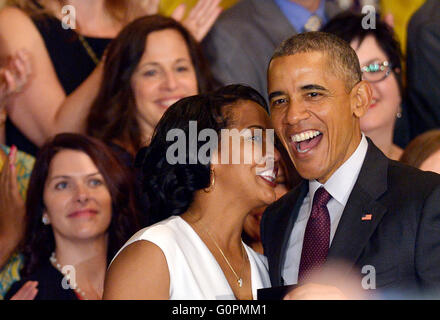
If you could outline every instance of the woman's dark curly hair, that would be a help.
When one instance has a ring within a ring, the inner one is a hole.
[[[96,166],[103,177],[112,199],[112,217],[108,232],[108,259],[112,258],[135,231],[139,230],[139,213],[136,206],[133,184],[134,179],[131,174],[112,151],[102,142],[96,139],[78,134],[64,133],[56,136],[45,144],[39,151],[31,176],[27,193],[26,206],[26,231],[23,246],[23,252],[25,259],[25,264],[22,275],[31,275],[44,261],[48,261],[50,255],[55,249],[56,244],[51,226],[42,224],[42,217],[45,206],[43,197],[46,181],[52,160],[57,153],[63,150],[73,150],[83,152],[89,156]]]
[[[148,199],[149,206],[149,223],[152,224],[174,215],[179,215],[185,212],[193,201],[195,191],[208,187],[210,183],[210,163],[204,164],[193,159],[198,159],[199,149],[207,143],[203,141],[192,141],[197,148],[185,148],[185,164],[180,163],[172,164],[168,161],[166,156],[169,149],[176,142],[166,137],[171,130],[180,129],[187,145],[190,145],[190,121],[197,121],[197,133],[205,129],[213,129],[220,137],[221,130],[229,127],[233,121],[230,107],[237,106],[237,102],[249,100],[258,104],[268,111],[265,100],[257,91],[249,87],[241,85],[229,85],[207,94],[202,94],[189,97],[180,100],[174,104],[166,111],[156,127],[150,145],[141,149],[138,153],[136,159],[136,165],[141,172],[143,192]],[[220,142],[215,140],[216,145]]]
[[[187,30],[178,22],[173,19],[157,15],[152,15],[139,18],[128,24],[110,44],[107,50],[103,76],[97,97],[93,103],[87,120],[86,129],[87,134],[106,142],[116,142],[134,154],[146,141],[140,141],[142,137],[138,120],[138,113],[134,95],[131,85],[131,78],[137,67],[146,48],[146,39],[150,33],[167,29],[177,30],[185,40],[195,70],[199,93],[206,92],[213,89],[214,83],[206,61],[197,42]]]
[[[379,46],[387,56],[392,68],[393,73],[395,76],[402,96],[403,88],[402,64],[403,56],[400,44],[392,28],[378,17],[376,18],[376,28],[363,28],[362,20],[366,17],[360,14],[356,14],[349,12],[343,12],[334,17],[321,29],[321,31],[333,34],[349,43],[357,39],[360,45],[368,35],[373,36],[377,42]]]

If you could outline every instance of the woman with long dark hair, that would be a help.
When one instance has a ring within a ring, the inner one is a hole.
[[[35,299],[100,299],[102,295],[104,276],[109,260],[139,226],[131,174],[112,152],[101,141],[78,134],[60,134],[45,144],[40,151],[31,176],[26,202],[26,228],[24,244],[22,249],[25,265],[21,273],[23,280],[14,284],[6,296],[10,297],[27,281],[38,281],[38,293]],[[70,283],[66,282],[66,277],[70,277]]]
[[[264,98],[252,88],[239,85],[230,85],[211,93],[198,95],[182,99],[169,108],[157,125],[151,143],[139,163],[142,168],[143,189],[149,201],[152,220],[159,222],[136,233],[127,243],[112,263],[106,277],[104,299],[256,299],[256,289],[270,286],[267,268],[260,256],[244,243],[241,238],[245,218],[252,209],[274,202],[276,196],[274,191],[279,155],[273,147],[273,131]]]
[[[87,121],[87,134],[109,143],[117,144],[134,156],[139,148],[148,144],[155,126],[167,108],[173,103],[182,98],[212,89],[212,82],[208,68],[197,42],[187,30],[178,22],[173,19],[157,15],[140,18],[128,25],[109,46],[105,63],[103,79],[96,99],[93,103]]]

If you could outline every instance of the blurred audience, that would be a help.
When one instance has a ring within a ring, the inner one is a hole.
[[[241,237],[244,220],[252,209],[272,203],[275,199],[275,184],[279,155],[276,149],[269,147],[272,142],[266,135],[271,127],[265,99],[253,89],[239,84],[221,88],[213,93],[194,96],[182,99],[167,110],[157,126],[152,141],[142,162],[144,189],[152,205],[151,212],[159,223],[141,230],[130,239],[112,263],[106,277],[104,299],[256,299],[256,289],[270,286],[266,265],[254,251],[243,243]],[[185,138],[192,135],[190,121],[197,121],[196,134],[208,131],[217,135],[209,134],[210,150],[206,163],[200,157],[201,153],[207,155],[206,142],[199,138],[195,147],[180,149],[178,157],[185,162],[172,164],[165,156],[176,141],[168,138],[171,129],[179,130]],[[240,144],[230,142],[236,137],[221,134],[222,129],[236,129],[241,132],[239,138]],[[242,160],[237,163],[231,163],[236,154]],[[225,147],[229,155],[224,161]],[[242,161],[248,157],[252,161]]]
[[[402,56],[399,43],[396,39],[392,28],[383,21],[377,20],[375,29],[366,29],[362,27],[363,15],[357,15],[349,12],[345,12],[332,19],[321,31],[332,33],[347,41],[356,52],[360,62],[363,79],[368,81],[371,85],[373,97],[372,102],[367,112],[361,119],[360,123],[361,129],[386,156],[394,160],[399,160],[403,150],[393,141],[399,141],[404,147],[408,141],[408,126],[405,122],[407,118],[403,118],[402,101],[403,86],[401,60]],[[396,129],[396,120],[400,121],[400,127]]]
[[[426,132],[420,135],[411,141],[405,149],[400,161],[407,164],[418,168],[425,171],[432,171],[440,174],[440,129],[434,129]]]
[[[409,110],[411,129],[411,138],[415,138],[418,135],[428,130],[440,128],[440,92],[437,87],[440,80],[440,1],[436,0],[427,0],[423,6],[413,15],[408,25],[407,54],[407,70]]]
[[[330,18],[340,11],[338,7],[333,1],[323,0],[242,0],[222,13],[212,29],[202,43],[204,50],[209,61],[214,75],[222,84],[241,83],[251,86],[259,91],[262,95],[267,97],[266,70],[270,59],[276,47],[285,39],[296,33],[308,30],[317,30]]]
[[[0,59],[13,55],[21,49],[27,49],[34,74],[29,80],[29,85],[8,104],[8,118],[6,126],[6,140],[9,145],[15,144],[19,149],[35,155],[38,146],[44,143],[47,138],[59,132],[82,132],[85,128],[85,122],[91,103],[95,99],[102,76],[103,65],[102,60],[105,49],[110,42],[127,23],[140,16],[157,12],[159,1],[138,2],[125,0],[121,1],[102,0],[94,1],[71,0],[67,1],[43,0],[39,1],[18,0],[10,2],[16,5],[7,7],[0,11]],[[220,12],[217,1],[201,0],[202,4],[195,6],[189,14],[190,19],[182,22],[201,40]],[[61,22],[66,15],[61,12],[64,4],[74,5],[76,12],[75,18],[76,29],[64,29]],[[180,10],[174,16],[181,20],[185,12]]]
[[[42,147],[34,167],[28,191],[26,203],[26,231],[22,252],[24,256],[24,268],[21,272],[22,280],[14,284],[5,297],[10,298],[26,283],[23,291],[38,291],[34,299],[101,299],[105,273],[109,260],[138,227],[138,215],[134,202],[134,193],[130,174],[109,149],[101,141],[76,134],[61,134],[56,136]],[[66,280],[70,276],[70,285]]]
[[[179,23],[172,19],[156,15],[137,19],[124,28],[118,36],[109,46],[104,67],[104,80],[100,86],[97,98],[93,103],[87,121],[86,133],[109,144],[116,145],[129,153],[128,159],[134,156],[141,146],[148,145],[155,126],[168,107],[179,99],[212,89],[213,85],[208,68],[197,43],[187,30]]]

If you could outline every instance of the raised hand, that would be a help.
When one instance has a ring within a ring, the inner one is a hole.
[[[17,54],[9,58],[6,66],[0,69],[0,101],[3,101],[10,96],[21,92],[25,86],[31,73],[31,66],[30,59],[28,53],[24,50],[19,50]]]
[[[204,38],[211,28],[220,14],[222,9],[219,5],[222,0],[199,0],[196,5],[192,8],[187,17],[183,19],[187,5],[183,4],[179,5],[173,12],[172,17],[176,20],[180,21],[192,34],[196,40],[200,42]]]
[[[38,292],[37,285],[38,287],[38,282],[36,281],[28,281],[9,299],[12,300],[34,300],[34,299]]]

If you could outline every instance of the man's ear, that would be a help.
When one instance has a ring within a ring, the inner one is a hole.
[[[372,90],[370,84],[366,81],[362,80],[353,87],[351,93],[351,106],[353,114],[358,118],[362,117],[367,111],[371,103],[372,97]]]

